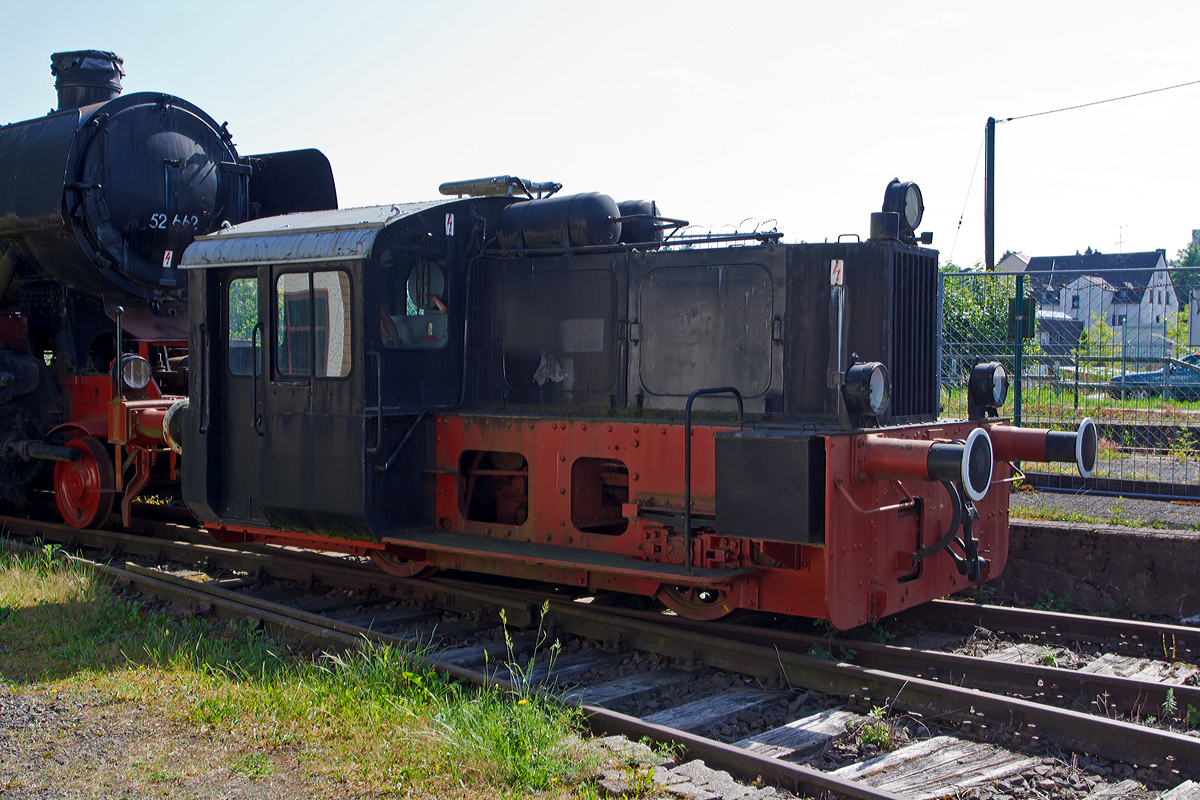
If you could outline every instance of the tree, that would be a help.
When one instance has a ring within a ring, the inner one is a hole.
[[[1186,247],[1178,251],[1176,259],[1168,262],[1170,276],[1175,288],[1177,305],[1180,311],[1186,313],[1190,296],[1193,291],[1200,292],[1200,244],[1193,242]]]
[[[1114,329],[1108,325],[1102,314],[1098,312],[1093,314],[1090,326],[1086,327],[1081,335],[1081,352],[1086,356],[1102,358],[1116,356],[1116,337]]]
[[[958,346],[999,348],[1007,338],[1009,309],[1009,301],[1013,296],[1015,284],[1013,276],[984,271],[978,262],[973,270],[963,270],[948,260],[940,267],[943,274],[943,332],[946,340]],[[963,272],[976,272],[979,274],[954,274]]]
[[[1179,347],[1186,349],[1188,348],[1189,334],[1189,315],[1187,310],[1177,312],[1168,314],[1166,318],[1167,328],[1167,338],[1171,339]]]

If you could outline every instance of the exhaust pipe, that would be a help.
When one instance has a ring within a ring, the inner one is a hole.
[[[987,429],[975,428],[964,442],[946,442],[894,439],[882,437],[867,437],[859,449],[861,480],[881,480],[886,479],[936,481],[949,481],[961,484],[971,500],[976,502],[983,499],[991,482],[993,465],[993,447]]]
[[[1052,431],[1047,429],[1020,428],[1004,425],[991,425],[989,429],[997,459],[1008,461],[1019,461],[1075,463],[1081,477],[1090,477],[1095,467],[1098,450],[1098,434],[1096,426],[1092,419],[1084,418],[1075,432]]]

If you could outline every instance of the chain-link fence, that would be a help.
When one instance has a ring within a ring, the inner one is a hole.
[[[1008,401],[1002,411],[1021,426],[1071,430],[1086,416],[1096,421],[1101,439],[1098,461],[1093,477],[1083,481],[1069,464],[1029,464],[1027,472],[1035,486],[1200,500],[1200,268],[1169,269],[1159,253],[1104,257],[1120,267],[1093,266],[1099,259],[1088,256],[1031,260],[1023,272],[943,272],[944,340],[942,350],[942,403],[944,416],[966,416],[966,378],[975,361],[999,360],[1013,377]],[[1134,255],[1143,257],[1152,266],[1139,266]]]

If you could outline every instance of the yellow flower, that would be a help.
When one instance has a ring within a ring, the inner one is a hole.
[[[550,781],[553,782],[551,783],[557,782],[557,777],[551,777]]]
[[[523,698],[518,701],[518,705],[524,705],[528,703],[528,699]]]

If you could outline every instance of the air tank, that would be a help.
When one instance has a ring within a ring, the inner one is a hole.
[[[629,200],[619,203],[619,210],[622,217],[642,217],[638,219],[627,219],[622,222],[622,231],[620,239],[621,244],[657,244],[663,242],[663,230],[659,226],[659,214],[655,201],[649,200]]]
[[[622,223],[617,221],[621,215],[616,202],[609,196],[599,193],[584,193],[514,203],[504,208],[499,217],[497,239],[503,249],[561,249],[573,247],[616,245],[621,240]]]

